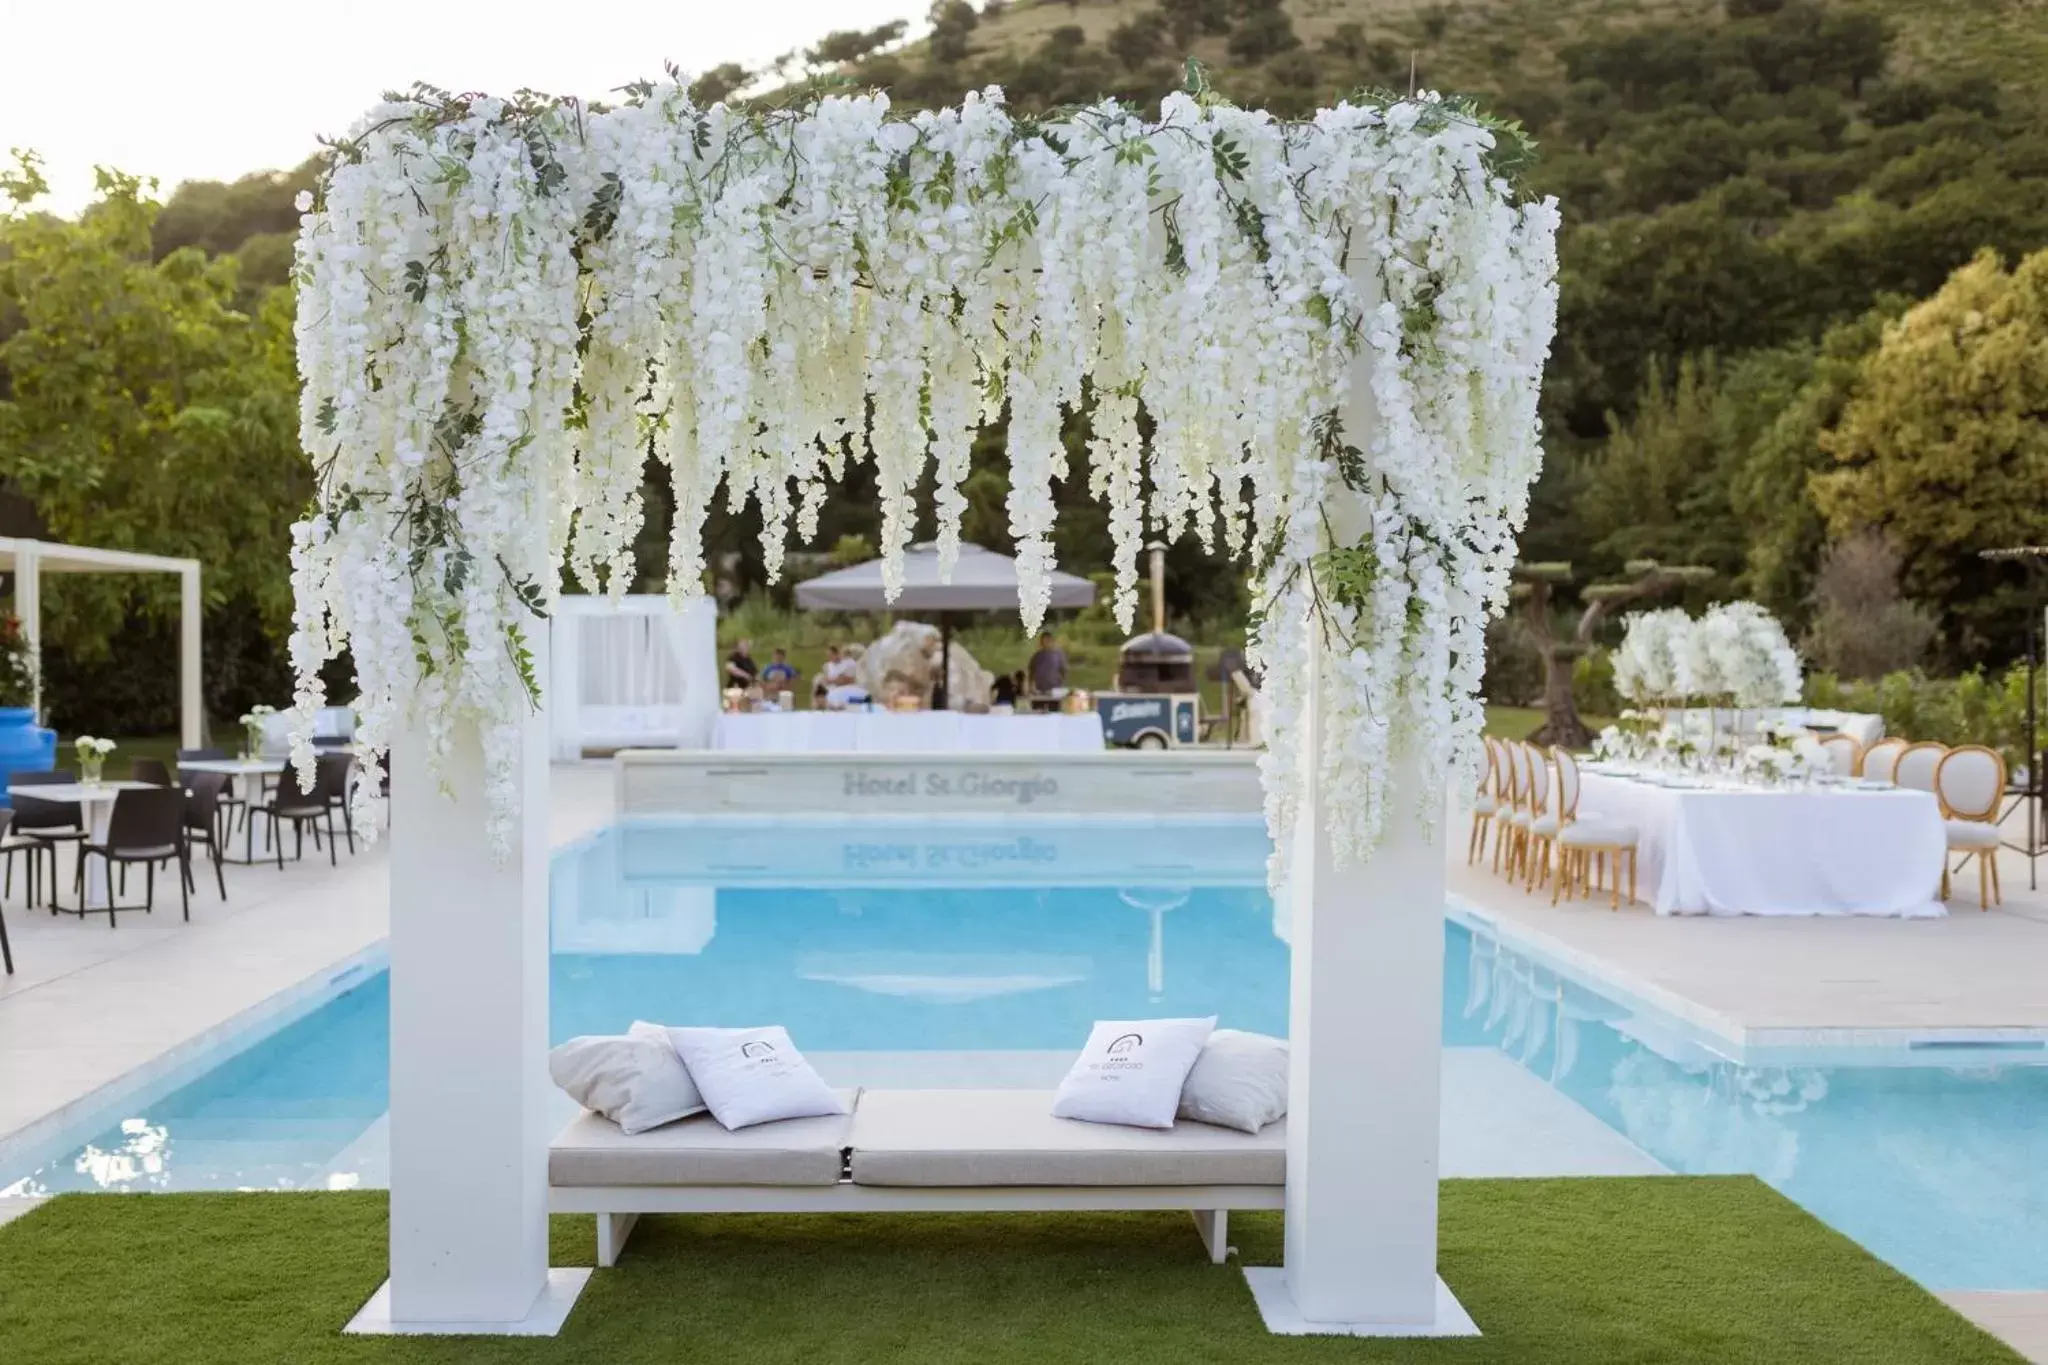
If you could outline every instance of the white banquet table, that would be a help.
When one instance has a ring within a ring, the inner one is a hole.
[[[801,711],[764,713],[724,713],[717,716],[712,747],[717,750],[759,752],[868,753],[1036,753],[1099,752],[1103,747],[1103,732],[1099,714],[1005,715],[934,711],[916,712],[858,711]]]
[[[1695,915],[1939,917],[1947,913],[1937,898],[1947,836],[1938,803],[1931,793],[1916,790],[1825,787],[1779,789],[1726,785],[1668,786],[1626,775],[1583,771],[1579,815],[1632,824],[1638,832],[1639,891],[1660,915]]]

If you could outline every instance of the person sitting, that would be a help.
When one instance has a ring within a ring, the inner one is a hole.
[[[1023,675],[1021,671],[1015,674],[997,675],[992,688],[991,700],[994,705],[1014,707],[1019,698]]]
[[[797,672],[787,660],[785,649],[777,647],[773,650],[771,663],[761,672],[761,682],[771,688],[793,684],[798,676]]]
[[[751,654],[751,640],[741,639],[728,659],[725,668],[727,685],[744,689],[755,687],[759,680],[759,670]]]
[[[832,688],[851,681],[851,670],[847,667],[842,678],[842,668],[848,663],[842,657],[840,646],[836,644],[828,644],[826,658],[814,680],[812,692],[814,705],[827,696]]]

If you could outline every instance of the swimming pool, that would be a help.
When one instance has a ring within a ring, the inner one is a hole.
[[[1264,831],[1253,821],[1063,823],[1043,820],[892,825],[801,821],[639,824],[611,829],[555,859],[552,890],[552,1036],[621,1030],[635,1018],[724,1025],[783,1022],[805,1050],[890,1053],[1072,1050],[1095,1018],[1216,1013],[1229,1026],[1286,1032],[1288,945],[1263,883]],[[1870,1055],[1871,1066],[1729,1061],[1672,1019],[1506,949],[1485,927],[1446,922],[1445,1043],[1499,1050],[1679,1173],[1752,1172],[1932,1288],[2048,1288],[2048,1057]],[[375,1170],[386,1103],[388,986],[378,973],[186,1083],[96,1118],[56,1148],[0,1175],[0,1191],[350,1187]]]

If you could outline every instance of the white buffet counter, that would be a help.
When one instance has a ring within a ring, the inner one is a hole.
[[[775,713],[721,713],[716,719],[712,747],[721,751],[793,753],[879,753],[902,754],[975,753],[1009,754],[1101,752],[1104,741],[1100,717],[1096,714],[1005,715],[934,711],[920,712],[798,711]]]

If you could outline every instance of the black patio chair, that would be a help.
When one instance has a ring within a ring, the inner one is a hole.
[[[12,855],[21,850],[7,840],[7,830],[15,813],[10,809],[0,807],[0,850],[4,850],[7,868],[7,879],[11,884],[12,864]],[[0,903],[0,964],[4,964],[5,973],[11,975],[15,972],[4,917],[4,903]],[[30,885],[33,886],[33,873],[35,853],[30,854]]]
[[[310,789],[303,786],[295,768],[287,768],[267,803],[251,807],[250,815],[263,814],[271,820],[270,834],[275,845],[278,868],[282,871],[284,859],[279,821],[291,821],[295,832],[295,859],[302,858],[304,838],[309,825],[312,829],[316,850],[320,847],[320,826],[325,823],[331,865],[338,865],[334,813],[337,803],[345,805],[348,775],[353,762],[352,754],[324,753],[317,756],[314,781]],[[350,828],[350,848],[354,852]]]
[[[177,861],[183,918],[189,922],[189,858],[184,836],[184,794],[178,787],[125,789],[116,793],[104,842],[87,842],[81,845],[76,887],[83,908],[87,860],[96,856],[107,861],[109,877],[108,909],[110,928],[116,925],[116,911],[140,908],[153,913],[154,875],[158,864]],[[123,871],[133,862],[146,865],[145,899],[142,905],[119,905],[112,885],[116,866]]]
[[[47,885],[53,917],[57,913],[56,894],[59,887],[57,849],[60,844],[84,842],[89,834],[80,804],[75,801],[52,801],[16,790],[11,799],[14,812],[12,832],[36,842],[48,857],[50,874]],[[9,774],[9,786],[14,789],[42,785],[72,785],[78,781],[76,773],[61,771],[20,771]],[[29,860],[32,868],[36,861],[32,853]]]
[[[130,770],[130,780],[157,786],[172,786],[172,778],[169,768],[162,760],[147,758],[137,758],[131,761]]]
[[[341,815],[346,841],[352,856],[356,851],[353,836],[353,817],[351,795],[358,771],[355,756],[351,753],[324,753],[316,756],[316,776],[320,764],[332,763],[341,768],[340,780],[334,784],[334,793],[330,803]]]
[[[219,803],[226,812],[225,833],[231,837],[237,819],[246,820],[246,812],[249,802],[237,793],[233,777],[227,777]],[[180,764],[189,761],[225,761],[238,757],[222,747],[209,746],[194,748],[182,748],[177,751]]]
[[[222,823],[232,815],[224,811],[224,795],[230,780],[227,775],[202,771],[185,775],[184,826],[186,845],[186,875],[188,888],[197,890],[192,881],[190,845],[202,841],[207,847],[215,869],[221,900],[226,900],[222,847],[223,840]]]
[[[4,879],[0,879],[0,898],[11,895],[14,864],[17,855],[23,855],[27,864],[25,878],[25,908],[32,908],[37,902],[41,866],[45,857],[50,858],[54,878],[54,849],[43,841],[13,833],[11,827],[17,813],[11,808],[0,807],[0,865],[4,865]]]

